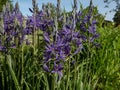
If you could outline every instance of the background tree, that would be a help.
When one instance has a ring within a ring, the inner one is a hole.
[[[113,2],[117,3],[116,4],[116,8],[112,8],[114,9],[111,11],[115,11],[115,16],[114,14],[113,20],[115,24],[115,26],[116,26],[120,25],[120,0],[104,0],[105,3],[107,3],[107,7],[109,7],[109,4]]]
[[[116,4],[116,8],[112,9],[115,11],[120,9],[120,0],[105,0],[103,1],[107,4],[106,7],[109,7],[109,4],[115,2]]]
[[[7,2],[11,3],[13,1],[9,0],[0,0],[0,12],[2,12],[3,5],[7,4],[5,3]],[[11,5],[12,7],[12,4]]]
[[[116,26],[120,25],[120,10],[116,11],[116,12],[114,16],[113,21],[115,22],[115,26]]]

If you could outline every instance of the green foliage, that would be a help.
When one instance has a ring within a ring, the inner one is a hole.
[[[117,29],[117,28],[113,30],[111,28],[105,27],[107,28],[102,29],[104,28],[98,28],[100,33],[101,33],[100,39],[99,39],[101,43],[101,47],[98,51],[97,50],[95,55],[94,53],[93,62],[92,69],[95,81],[96,80],[97,80],[97,84],[96,89],[109,90],[114,90],[114,89],[118,90],[120,87],[120,79],[119,81],[120,77],[119,75],[120,73],[119,69],[120,67],[119,68],[120,61],[119,63],[120,57],[119,55],[120,51],[120,40],[119,42],[120,34],[119,29]]]
[[[116,12],[113,19],[115,23],[115,27],[116,26],[120,25],[120,10],[118,11],[116,11]]]
[[[9,2],[10,4],[11,0],[0,0],[0,12],[2,12],[3,6],[4,5],[8,2]]]
[[[104,23],[103,21],[102,27],[108,27],[113,28],[114,27],[114,23],[113,22],[108,20],[104,20]]]

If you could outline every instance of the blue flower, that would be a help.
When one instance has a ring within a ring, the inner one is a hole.
[[[49,43],[50,43],[50,39],[48,33],[45,32],[43,35],[44,36],[44,40]]]
[[[58,80],[56,81],[59,81],[63,75],[62,71],[63,69],[63,65],[61,64],[56,64],[54,61],[54,67],[52,71],[50,72],[55,73],[59,74],[58,75]]]
[[[43,68],[46,72],[50,72],[50,71],[49,67],[45,64],[44,63]]]
[[[8,51],[7,50],[5,46],[0,46],[0,51],[4,52]]]
[[[94,35],[96,32],[96,27],[94,25],[90,25],[92,26],[89,26],[89,31],[88,29],[89,33],[90,33]]]

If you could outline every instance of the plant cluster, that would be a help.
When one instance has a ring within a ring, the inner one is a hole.
[[[78,53],[84,48],[84,45],[83,44],[87,42],[88,44],[90,43],[95,44],[94,39],[98,38],[99,35],[97,34],[96,29],[96,21],[92,19],[92,6],[90,12],[83,18],[81,18],[82,11],[81,13],[80,11],[78,12],[76,11],[77,7],[76,2],[74,4],[73,12],[71,15],[67,16],[66,13],[61,14],[56,12],[56,14],[53,19],[53,17],[51,17],[51,13],[49,9],[46,12],[45,7],[43,10],[39,10],[35,0],[33,0],[33,9],[30,8],[29,10],[33,13],[32,16],[30,16],[26,17],[26,20],[24,21],[24,17],[20,11],[17,3],[15,7],[12,11],[9,11],[6,6],[5,12],[3,12],[3,24],[4,28],[1,34],[1,38],[0,49],[2,51],[7,52],[9,48],[15,48],[20,46],[26,38],[24,38],[28,35],[32,35],[33,39],[32,43],[34,44],[35,42],[35,33],[37,36],[37,33],[40,29],[43,33],[44,41],[46,42],[45,46],[44,57],[44,63],[43,67],[45,71],[53,73],[58,73],[61,78],[62,75],[62,70],[64,65],[63,63],[67,60],[65,59]],[[28,43],[28,38],[26,42]],[[25,25],[24,24],[25,21],[26,22]]]

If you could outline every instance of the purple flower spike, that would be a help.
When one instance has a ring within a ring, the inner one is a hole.
[[[80,30],[83,30],[81,31],[86,32],[86,30],[85,23],[83,21],[80,25]]]
[[[43,11],[39,11],[38,14],[40,17],[44,17],[45,15]]]
[[[98,43],[94,43],[94,46],[98,48],[102,47],[100,46],[102,45]]]
[[[83,49],[83,45],[82,44],[80,45],[79,46],[75,52],[74,51],[74,55],[78,53]]]
[[[26,45],[30,45],[30,43],[28,39],[26,39]]]
[[[96,27],[92,25],[93,26],[90,26],[88,31],[90,31],[88,32],[94,35],[96,32]]]
[[[50,41],[48,33],[45,32],[43,36],[44,36],[45,41],[49,43]]]
[[[71,60],[71,65],[75,65],[76,61],[74,59],[72,62]]]
[[[27,28],[24,29],[24,34],[27,35],[32,34],[32,29],[31,29],[27,27]]]
[[[94,42],[95,37],[94,39],[94,37],[90,37],[89,41],[92,42]]]
[[[2,46],[0,46],[0,51],[2,51],[4,47]]]
[[[63,74],[62,72],[63,68],[63,65],[61,64],[56,64],[54,61],[54,70],[52,70],[52,73],[57,73],[58,75],[58,80],[56,81],[58,81],[62,78]]]
[[[77,38],[76,43],[77,47],[78,46],[82,45],[82,43],[79,38],[78,40]]]
[[[85,35],[81,35],[77,37],[80,38],[84,41],[86,41],[86,39],[87,39]]]
[[[78,13],[78,16],[82,16],[82,12],[80,10]]]
[[[44,63],[43,68],[46,72],[50,72],[50,71],[47,65],[45,64]]]
[[[59,81],[63,76],[63,75],[62,71],[59,71],[58,74],[58,80],[56,81]]]
[[[56,46],[58,47],[58,48],[64,45],[63,42],[63,41],[60,37],[59,35],[57,38]]]
[[[44,48],[46,48],[46,52],[49,52],[54,53],[55,49],[54,45],[52,45],[46,44],[48,45]]]
[[[14,44],[11,45],[12,48],[16,48],[16,45]]]
[[[61,50],[59,54],[59,58],[60,60],[64,60],[65,59],[65,55],[63,51]]]
[[[5,52],[7,51],[6,47],[2,46],[0,46],[0,51]]]
[[[94,20],[93,19],[92,24],[97,24],[97,22],[98,21]]]
[[[51,52],[47,52],[47,50],[44,54],[44,62],[47,63],[51,57]]]
[[[6,39],[6,41],[7,43],[11,41],[12,39],[9,35]]]
[[[65,55],[69,55],[71,50],[71,48],[69,44],[64,46]]]
[[[98,34],[93,35],[94,38],[97,38],[101,35]]]

